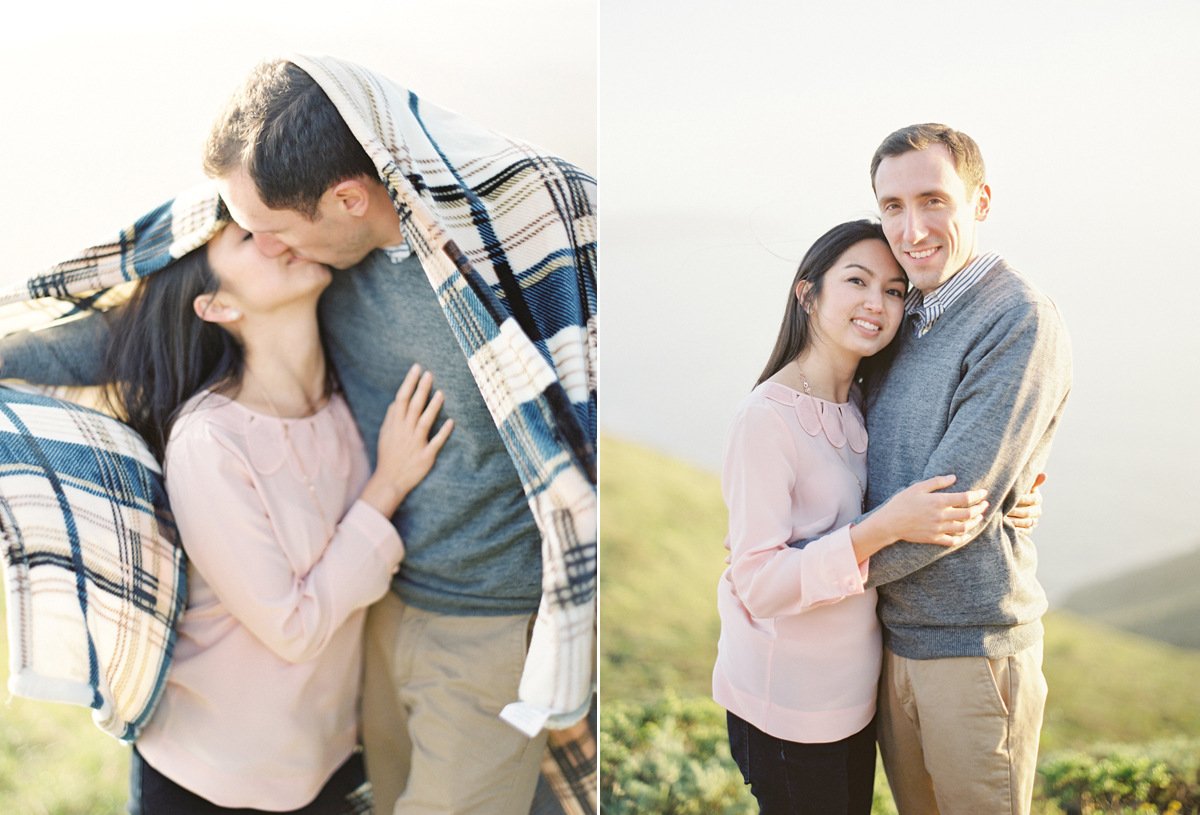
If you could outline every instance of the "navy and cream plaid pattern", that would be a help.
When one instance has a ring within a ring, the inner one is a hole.
[[[998,263],[1002,257],[997,252],[989,252],[981,255],[928,295],[924,295],[922,291],[914,286],[906,297],[904,305],[906,314],[912,325],[913,335],[918,338],[924,336],[931,329],[938,319],[954,302]]]
[[[596,569],[596,244],[595,181],[576,167],[533,146],[489,131],[422,101],[416,95],[355,64],[324,56],[290,55],[324,89],[376,165],[397,210],[405,239],[420,258],[519,474],[543,540],[543,594],[520,688],[521,703],[550,715],[546,727],[559,728],[575,723],[586,713],[594,684]],[[213,236],[229,218],[211,183],[187,192],[140,219],[110,243],[96,246],[7,292],[0,292],[0,323],[5,333],[91,308],[105,308],[123,298],[119,285],[157,271]]]
[[[10,670],[9,691],[20,696],[90,706],[97,726],[113,736],[132,742],[149,720],[165,686],[175,639],[174,626],[184,607],[186,588],[185,562],[163,488],[160,468],[140,438],[124,425],[98,412],[46,396],[0,387],[0,534],[3,539]]]

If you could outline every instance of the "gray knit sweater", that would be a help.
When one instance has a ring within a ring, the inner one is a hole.
[[[886,644],[895,654],[912,659],[976,656],[1008,657],[1036,643],[1042,637],[1041,617],[1048,603],[1035,575],[1037,559],[1033,541],[1002,518],[1043,469],[1071,384],[1071,355],[1066,329],[1055,305],[1024,277],[1002,262],[951,305],[924,337],[915,338],[905,324],[893,365],[868,387],[869,473],[867,507],[872,510],[913,482],[937,475],[955,474],[958,482],[949,491],[986,488],[990,508],[971,542],[956,550],[901,541],[871,556],[869,584],[877,586]]]

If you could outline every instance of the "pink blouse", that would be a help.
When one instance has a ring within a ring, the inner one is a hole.
[[[405,550],[393,525],[374,508],[356,499],[369,476],[368,458],[346,403],[338,394],[312,417],[284,420],[259,414],[223,396],[201,393],[174,426],[166,451],[166,488],[189,562],[188,598],[163,699],[136,746],[147,762],[170,779],[223,807],[293,810],[308,804],[356,747],[362,630],[367,606],[384,595]]]
[[[727,436],[722,477],[723,494],[729,510],[730,565],[718,583],[718,604],[722,625],[713,680],[714,700],[769,735],[795,742],[817,743],[841,740],[863,729],[873,717],[881,659],[881,630],[875,613],[876,591],[864,588],[868,564],[857,564],[849,534],[849,525],[860,513],[866,478],[866,431],[856,401],[840,404],[812,397],[768,381],[757,387],[738,407]],[[789,542],[816,537],[802,549],[789,547]]]

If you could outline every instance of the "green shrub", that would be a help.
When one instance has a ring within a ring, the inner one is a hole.
[[[639,815],[644,812],[665,815],[749,815],[758,809],[730,755],[723,710],[710,700],[700,698],[684,700],[669,690],[663,698],[643,706],[631,702],[606,701],[600,711],[600,811],[606,815]]]
[[[1066,811],[1090,815],[1094,813],[1200,813],[1200,739],[1174,739],[1143,746],[1115,745],[1097,745],[1084,752],[1067,752],[1050,755],[1039,767],[1042,794]]]

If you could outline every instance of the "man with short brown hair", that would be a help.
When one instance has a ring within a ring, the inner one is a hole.
[[[869,584],[877,587],[886,643],[877,714],[880,748],[900,815],[1029,813],[1046,687],[1041,671],[1044,593],[1035,576],[1036,554],[1031,538],[1003,517],[1030,488],[1044,467],[1071,384],[1070,351],[1065,328],[1054,304],[997,254],[978,251],[976,228],[990,214],[991,196],[980,151],[971,138],[944,125],[924,124],[902,129],[886,138],[871,161],[871,176],[888,242],[912,284],[892,366],[874,376],[868,387],[868,509],[874,509],[895,492],[932,475],[955,474],[955,490],[986,488],[990,507],[966,544],[952,548],[901,542],[871,557]]]
[[[355,65],[306,59],[302,62],[272,61],[256,68],[219,114],[208,139],[204,162],[234,220],[249,231],[263,254],[311,259],[341,269],[319,303],[330,359],[370,452],[392,395],[413,363],[433,372],[445,399],[441,417],[455,420],[455,431],[429,475],[391,519],[407,548],[389,596],[371,608],[367,623],[363,726],[367,766],[381,812],[432,813],[523,815],[529,811],[547,738],[547,710],[521,730],[500,718],[503,710],[537,708],[517,701],[534,680],[588,681],[571,662],[537,673],[538,630],[561,624],[544,610],[594,600],[594,574],[543,561],[544,536],[554,539],[549,549],[579,547],[566,557],[594,555],[594,518],[559,506],[568,487],[594,499],[594,470],[590,488],[580,475],[594,465],[595,380],[591,370],[595,251],[589,177],[567,163],[438,110]],[[522,367],[544,360],[553,379],[540,409],[555,415],[555,441],[575,447],[544,473],[530,457],[531,420],[517,393],[496,384],[510,369],[493,358],[508,351],[517,345]],[[592,644],[590,624],[555,641]],[[545,592],[543,568],[561,572],[562,587]],[[338,107],[330,97],[349,85],[362,91]],[[421,227],[440,206],[438,224]],[[351,128],[347,109],[362,117]]]

